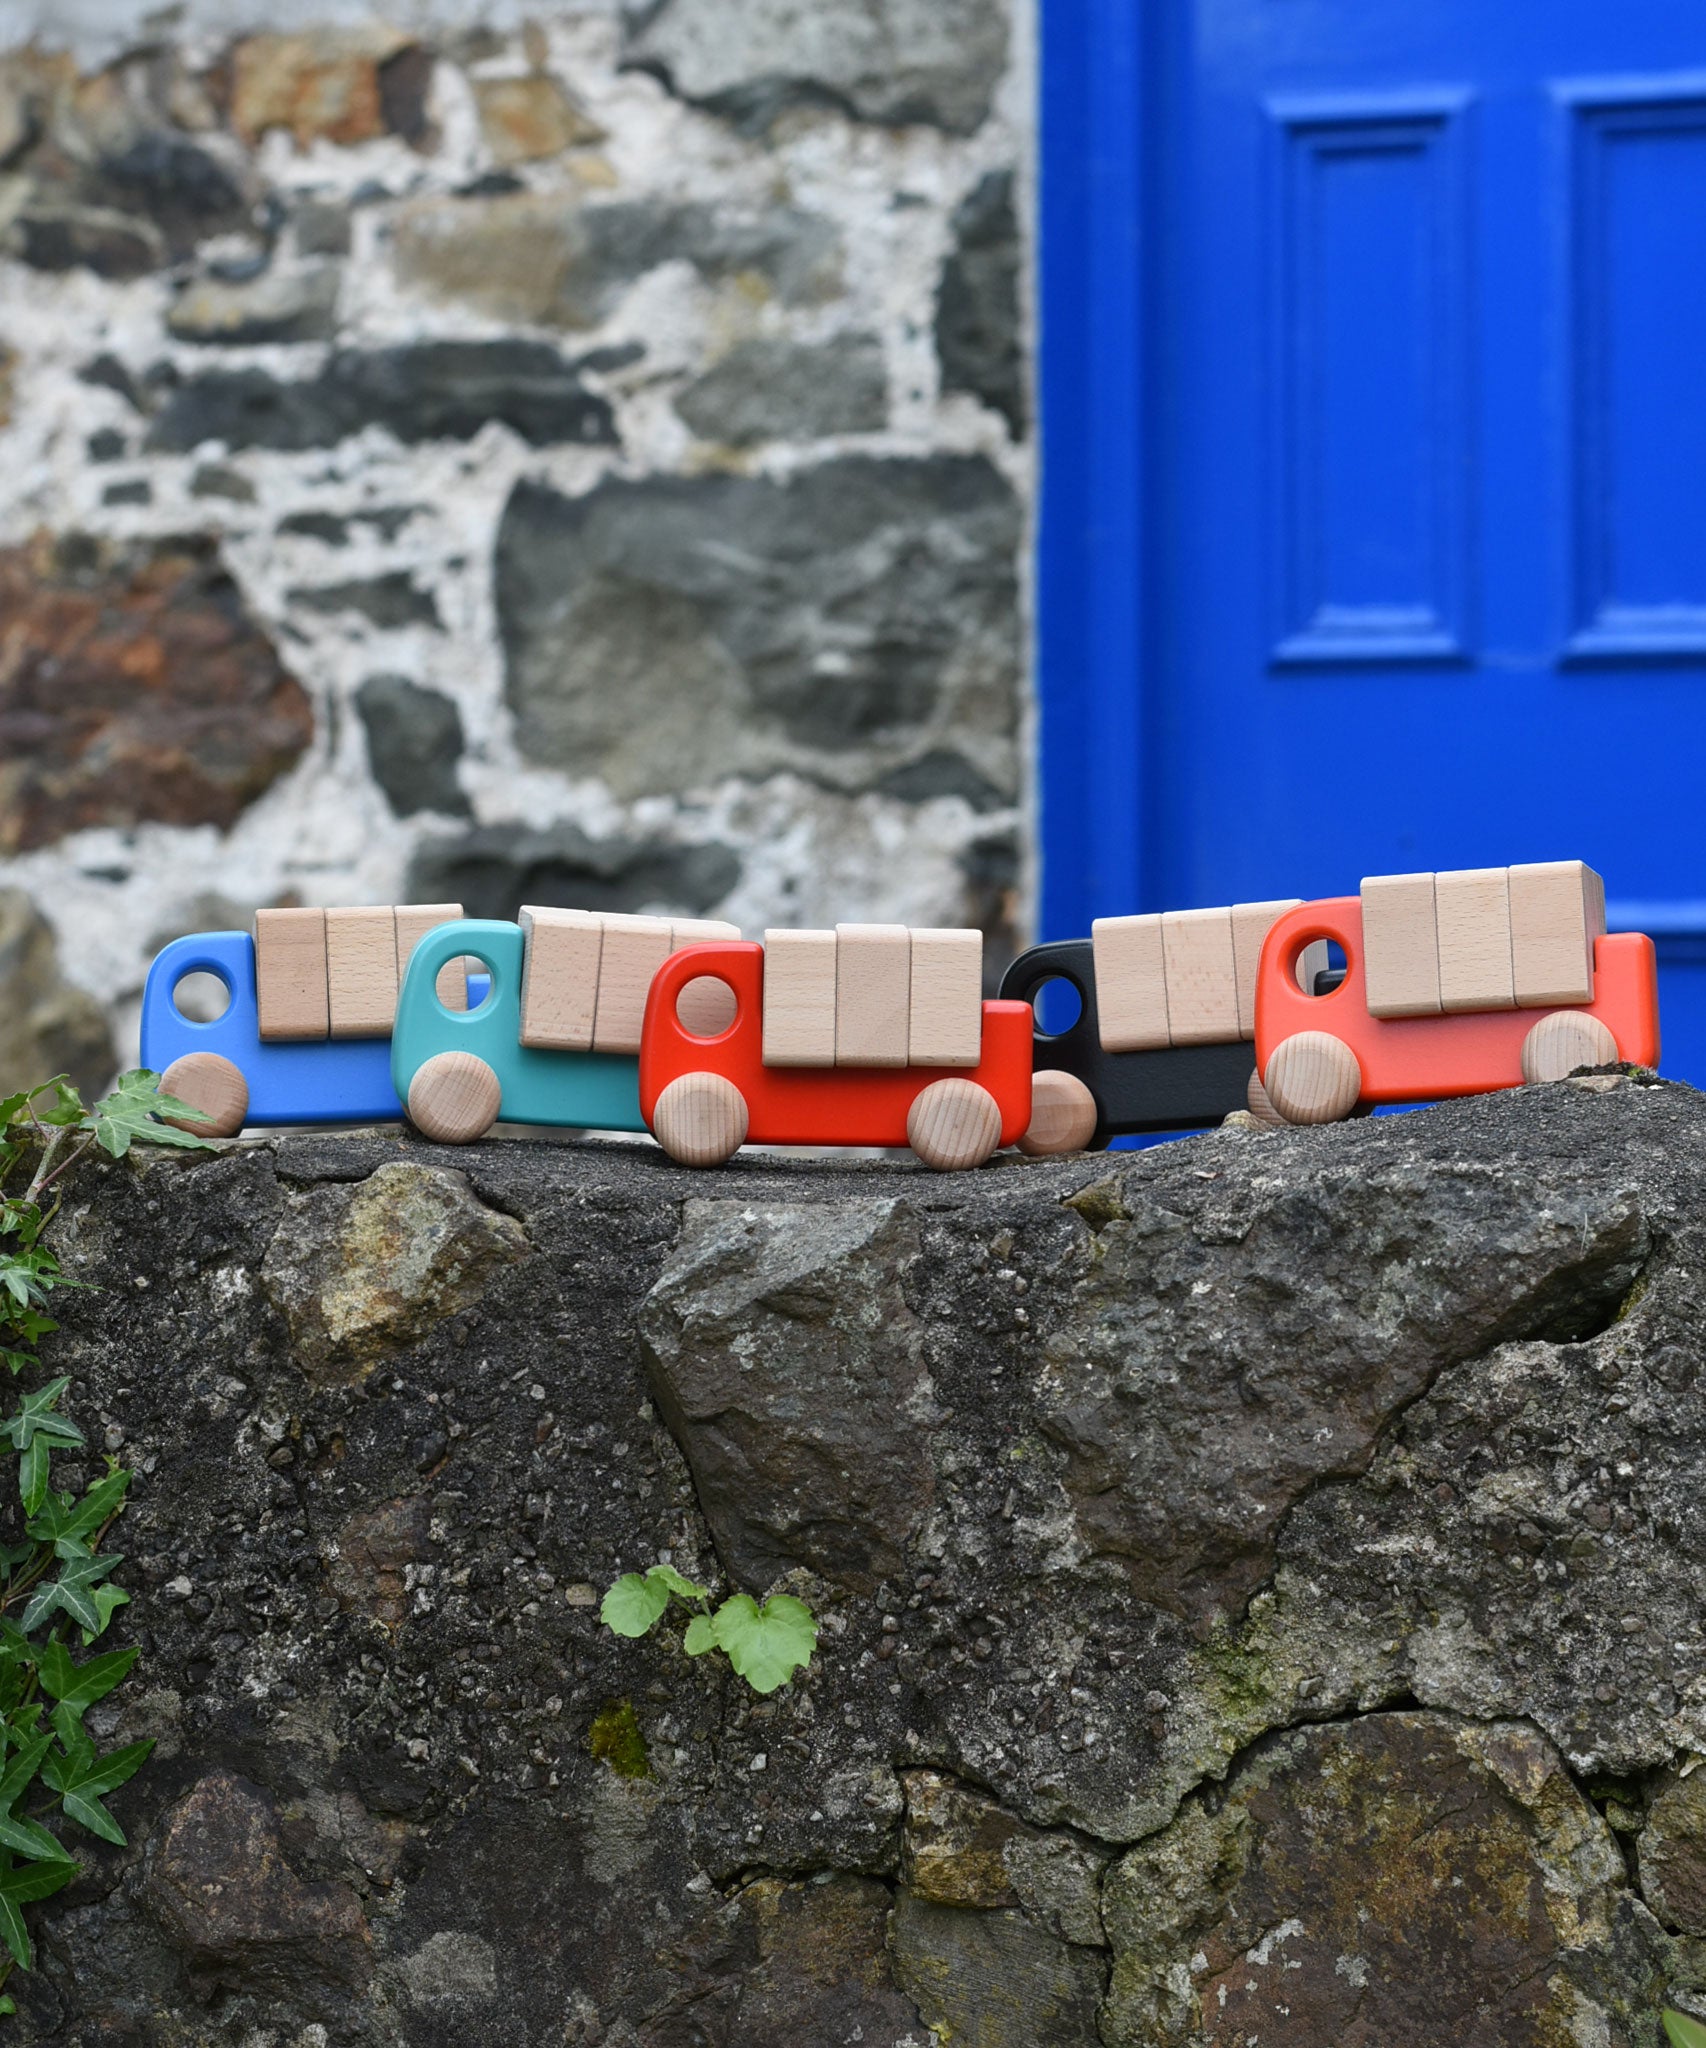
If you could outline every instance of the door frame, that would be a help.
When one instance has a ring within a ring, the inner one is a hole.
[[[1035,637],[1039,812],[1038,937],[1054,939],[1087,935],[1092,917],[1145,909],[1147,822],[1143,775],[1145,594],[1144,423],[1148,362],[1144,318],[1148,239],[1144,90],[1151,59],[1145,48],[1146,0],[1039,0],[1038,391],[1040,469]]]

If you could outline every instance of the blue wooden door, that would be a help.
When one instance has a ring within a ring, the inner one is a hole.
[[[1045,926],[1064,937],[1100,912],[1353,890],[1360,874],[1583,856],[1606,875],[1615,919],[1660,941],[1667,1069],[1706,1083],[1706,8],[1684,0],[1174,0],[1044,5],[1042,693]]]

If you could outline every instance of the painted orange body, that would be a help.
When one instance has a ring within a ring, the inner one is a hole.
[[[715,1072],[738,1087],[748,1106],[748,1143],[906,1146],[908,1112],[919,1094],[934,1080],[958,1077],[986,1088],[1001,1110],[1001,1144],[1013,1144],[1026,1129],[1031,1117],[1032,1013],[1029,1003],[987,1000],[983,1005],[982,1057],[975,1068],[767,1068],[762,1061],[762,1001],[764,948],[753,941],[689,946],[669,957],[653,978],[644,1016],[639,1078],[641,1112],[650,1125],[659,1096],[672,1081],[694,1072]],[[721,1033],[708,1038],[687,1032],[677,1019],[677,999],[688,982],[710,974],[731,987],[738,1003],[734,1021]]]
[[[1651,938],[1633,932],[1596,938],[1593,1004],[1382,1019],[1370,1016],[1366,1007],[1360,897],[1312,902],[1286,914],[1271,928],[1263,945],[1257,982],[1255,1052],[1257,1069],[1264,1073],[1276,1046],[1297,1032],[1331,1033],[1354,1051],[1362,1071],[1361,1103],[1384,1104],[1452,1098],[1522,1085],[1521,1052],[1524,1039],[1540,1018],[1559,1008],[1579,1008],[1607,1025],[1625,1061],[1656,1066],[1660,1050],[1655,950]],[[1307,996],[1296,984],[1294,969],[1299,954],[1312,940],[1336,941],[1346,956],[1346,979],[1328,996]]]

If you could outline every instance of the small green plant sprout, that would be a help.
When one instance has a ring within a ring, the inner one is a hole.
[[[618,1578],[603,1598],[600,1619],[618,1635],[635,1639],[648,1633],[674,1600],[689,1614],[682,1645],[690,1657],[721,1649],[738,1675],[761,1695],[775,1691],[809,1663],[817,1642],[817,1624],[807,1604],[787,1594],[772,1595],[761,1605],[744,1593],[732,1594],[712,1611],[710,1591],[688,1580],[668,1564],[659,1563],[643,1574],[630,1573]]]
[[[144,1740],[101,1755],[83,1717],[122,1682],[139,1654],[135,1647],[76,1660],[72,1644],[89,1649],[130,1596],[111,1579],[123,1557],[101,1546],[123,1508],[131,1474],[114,1460],[79,1494],[52,1485],[54,1455],[84,1449],[84,1432],[59,1408],[71,1381],[62,1377],[20,1394],[16,1408],[0,1416],[0,1441],[16,1458],[17,1506],[0,1510],[15,1541],[0,1540],[0,1987],[15,1967],[30,1969],[34,1953],[22,1909],[63,1889],[82,1868],[47,1821],[54,1817],[117,1845],[126,1838],[103,1801],[138,1771],[153,1745]],[[125,1074],[107,1096],[88,1109],[65,1075],[0,1101],[0,1359],[14,1376],[37,1364],[36,1346],[57,1327],[48,1309],[54,1291],[83,1284],[66,1274],[43,1238],[58,1209],[67,1174],[93,1146],[121,1158],[138,1139],[178,1146],[205,1146],[206,1139],[153,1120],[159,1114],[196,1118],[200,1113],[158,1092],[157,1076],[139,1071]],[[0,2015],[16,2011],[12,1998],[0,1993]]]
[[[1671,2048],[1706,2048],[1706,2025],[1675,2010],[1667,2008],[1662,2014],[1663,2023]]]

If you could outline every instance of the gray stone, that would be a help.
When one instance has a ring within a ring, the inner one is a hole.
[[[796,771],[846,790],[862,787],[947,748],[1010,799],[1016,793],[1020,631],[1017,608],[1018,506],[1007,484],[983,458],[900,460],[840,457],[781,481],[753,478],[610,480],[574,500],[527,480],[513,491],[497,537],[494,575],[509,698],[524,751],[544,764],[600,775],[620,796],[700,789],[726,776]]]
[[[419,624],[442,630],[442,622],[433,592],[418,585],[409,571],[398,570],[324,586],[294,588],[287,592],[287,601],[307,611],[327,615],[354,611],[382,630],[396,630]]]
[[[564,442],[613,445],[617,435],[608,402],[585,389],[573,367],[546,343],[503,339],[492,341],[433,341],[333,354],[318,377],[284,381],[260,369],[218,369],[190,377],[168,395],[150,429],[147,446],[161,452],[188,452],[206,440],[222,440],[230,449],[257,448],[297,451],[329,446],[370,426],[381,426],[406,444],[442,439],[467,440],[492,421],[505,424],[533,446]]]
[[[936,306],[936,342],[944,390],[969,392],[1003,416],[1016,440],[1024,437],[1028,410],[1020,326],[1019,282],[1021,254],[1011,171],[988,172],[955,212],[953,247],[943,269]]]
[[[627,61],[657,71],[684,97],[720,112],[749,132],[761,131],[787,106],[830,105],[860,119],[888,125],[921,121],[958,133],[972,133],[985,120],[1008,53],[1008,15],[998,0],[845,0],[833,7],[797,0],[656,0],[628,8]]]
[[[565,903],[597,911],[657,911],[700,916],[715,910],[739,883],[743,867],[738,853],[724,844],[593,838],[572,825],[542,830],[499,824],[421,843],[409,870],[410,901],[461,901],[470,916],[512,919],[521,903]]]
[[[802,344],[780,339],[753,339],[738,344],[678,395],[674,409],[701,439],[736,446],[873,431],[884,427],[887,417],[887,374],[879,337],[852,333],[821,344]]]
[[[1100,2048],[1097,2014],[1107,1979],[1106,1959],[1095,1950],[1070,1946],[1046,1934],[1020,1912],[963,1910],[936,1904],[900,1891],[889,1928],[896,1980],[916,2004],[923,2020],[944,2039],[978,2044],[976,2048]]]
[[[298,201],[293,209],[292,220],[298,254],[304,257],[347,256],[351,247],[351,225],[349,209],[339,201],[310,197]]]
[[[179,340],[209,344],[232,345],[325,340],[334,333],[340,274],[339,265],[322,263],[294,271],[268,270],[251,281],[236,283],[209,277],[191,282],[175,301],[166,317],[169,331]]]
[[[394,812],[403,817],[430,810],[450,815],[467,815],[471,807],[456,778],[456,765],[463,752],[464,738],[459,710],[452,699],[397,675],[375,675],[363,681],[355,700],[366,731],[370,767]]]
[[[221,498],[234,503],[253,504],[257,495],[253,484],[239,472],[224,464],[210,463],[198,466],[191,479],[190,485],[191,495],[200,498]]]
[[[152,502],[152,487],[146,478],[138,478],[108,484],[102,491],[102,503],[108,505],[145,505]]]
[[[739,285],[745,297],[773,297],[788,305],[821,303],[836,295],[841,285],[841,241],[835,225],[824,216],[781,205],[755,212],[701,201],[624,200],[590,204],[554,193],[508,192],[419,201],[401,214],[396,227],[395,259],[398,278],[443,299],[469,304],[493,318],[577,330],[599,326],[614,313],[636,280],[668,263],[686,264],[712,283]]]
[[[1651,1801],[1638,1837],[1639,1870],[1643,1895],[1663,1925],[1696,1937],[1706,1935],[1706,1779],[1697,1771],[1687,1776],[1669,1775]]]
[[[65,1072],[90,1101],[114,1076],[116,1052],[104,1011],[94,996],[64,979],[52,930],[23,891],[0,888],[0,1097],[38,1085],[56,1074]]]

